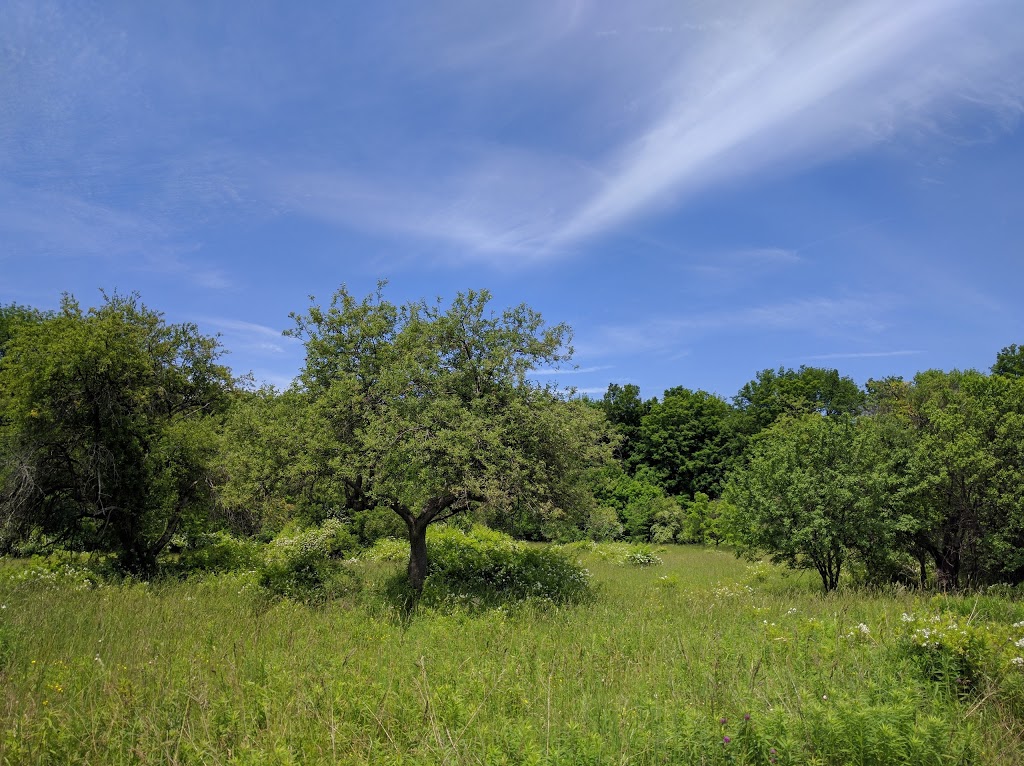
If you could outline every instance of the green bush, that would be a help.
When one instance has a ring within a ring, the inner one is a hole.
[[[624,556],[624,563],[629,566],[640,567],[658,566],[663,564],[663,560],[652,552],[649,547],[642,545],[637,545]]]
[[[182,552],[175,568],[186,574],[192,572],[231,572],[258,568],[262,562],[262,546],[254,540],[235,537],[226,532],[215,532],[202,536],[191,542],[190,546]]]
[[[992,667],[996,650],[984,626],[972,624],[955,614],[943,612],[926,617],[907,614],[902,615],[903,630],[898,643],[898,651],[909,659],[925,678],[938,683],[957,695],[963,695],[976,689],[985,676],[988,668]]]
[[[361,557],[369,561],[400,562],[408,561],[410,554],[410,541],[392,537],[384,537],[376,540],[372,546],[364,551]]]
[[[341,522],[335,519],[328,519],[323,525],[307,529],[293,536],[280,536],[265,548],[265,561],[259,573],[259,585],[271,595],[308,603],[322,603],[358,591],[361,586],[361,579],[342,558],[357,547],[356,539]]]
[[[565,551],[551,546],[532,546],[516,542],[508,535],[480,526],[473,527],[469,533],[443,525],[428,532],[429,569],[421,601],[430,605],[452,602],[487,605],[526,599],[536,599],[561,604],[582,602],[592,595],[588,571],[579,566]]]

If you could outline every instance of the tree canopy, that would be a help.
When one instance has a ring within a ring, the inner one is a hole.
[[[218,341],[201,335],[193,324],[167,324],[160,314],[145,307],[137,297],[113,294],[99,307],[83,311],[75,300],[66,296],[58,313],[21,323],[5,346],[6,353],[0,363],[0,460],[0,533],[6,545],[31,537],[88,548],[99,547],[116,552],[123,569],[140,575],[155,572],[156,558],[176,531],[209,513],[212,503],[211,463],[218,444],[211,416],[224,410],[233,379],[219,361]]]
[[[300,379],[303,390],[311,399],[319,459],[329,461],[346,488],[349,508],[383,505],[394,511],[406,525],[410,542],[409,580],[414,589],[421,590],[427,571],[425,536],[428,525],[480,506],[509,509],[527,505],[533,513],[555,520],[570,514],[585,514],[593,500],[583,482],[584,468],[609,456],[599,414],[581,402],[565,401],[556,390],[530,382],[527,374],[536,367],[556,365],[570,358],[568,326],[546,326],[541,316],[524,305],[498,313],[489,310],[490,294],[485,291],[460,293],[448,306],[420,301],[398,306],[383,298],[383,284],[376,293],[359,301],[342,286],[326,310],[314,304],[305,315],[296,315],[294,335],[306,341],[306,361]]]

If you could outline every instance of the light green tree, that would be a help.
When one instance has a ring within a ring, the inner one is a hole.
[[[414,590],[421,591],[427,572],[426,527],[485,504],[492,512],[528,508],[553,522],[571,516],[581,528],[594,503],[584,480],[585,469],[611,457],[602,414],[582,401],[565,400],[558,391],[530,382],[531,369],[559,364],[570,357],[568,326],[546,326],[541,316],[524,305],[498,313],[489,309],[490,294],[485,291],[460,293],[449,305],[419,301],[397,306],[384,299],[381,285],[375,295],[359,300],[342,287],[325,310],[314,304],[305,315],[296,315],[294,334],[306,343],[306,363],[299,378],[315,423],[316,459],[325,462],[346,489],[350,506],[386,505],[405,523],[410,543],[409,582]]]
[[[886,510],[883,479],[871,469],[876,456],[875,442],[869,432],[852,419],[813,414],[778,420],[753,442],[745,466],[732,475],[725,498],[735,506],[731,530],[743,550],[749,553],[766,553],[794,568],[813,568],[820,575],[825,591],[835,590],[844,567],[853,555],[866,555],[873,546],[886,543],[891,519]]]

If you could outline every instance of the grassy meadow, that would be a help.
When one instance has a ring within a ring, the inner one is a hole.
[[[490,609],[467,603],[406,614],[388,602],[383,584],[400,563],[353,562],[364,585],[341,599],[319,607],[266,598],[248,574],[223,574],[181,582],[95,584],[76,568],[42,567],[38,562],[10,561],[0,569],[0,764],[811,764],[1024,764],[1024,655],[1023,605],[1006,594],[940,596],[909,591],[869,592],[848,588],[825,598],[815,578],[737,560],[729,551],[692,546],[656,549],[664,564],[636,568],[623,563],[622,545],[578,549],[595,585],[596,597],[586,604],[563,607],[536,601]]]

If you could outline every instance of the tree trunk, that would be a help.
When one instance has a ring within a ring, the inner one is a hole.
[[[408,576],[410,585],[416,594],[420,594],[423,589],[426,576],[428,563],[426,541],[426,531],[429,523],[421,519],[414,518],[406,520],[409,531],[410,549],[410,557],[408,567]]]

